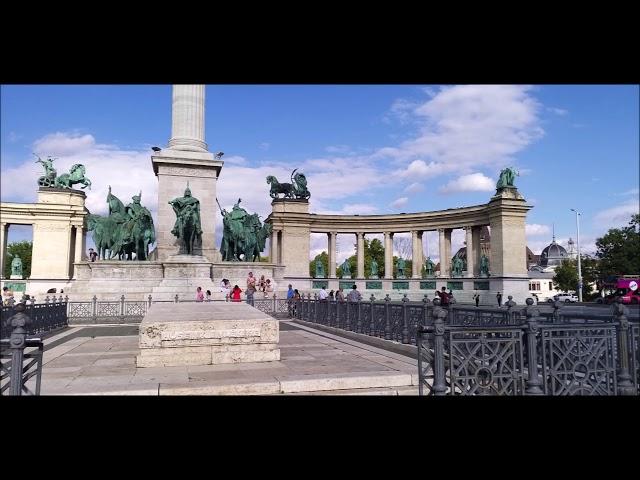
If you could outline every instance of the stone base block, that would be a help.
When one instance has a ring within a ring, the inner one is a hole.
[[[245,304],[237,303],[205,303],[191,304],[154,304],[148,311],[140,326],[140,335],[139,339],[140,353],[137,358],[138,367],[172,366],[274,361],[280,360],[278,321]]]

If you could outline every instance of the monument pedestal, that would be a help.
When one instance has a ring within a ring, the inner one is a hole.
[[[276,361],[280,360],[278,321],[243,303],[204,303],[189,304],[153,304],[140,325],[140,335],[139,339],[140,353],[137,358],[137,367],[154,367]]]

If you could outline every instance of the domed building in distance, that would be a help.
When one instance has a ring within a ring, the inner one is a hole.
[[[553,235],[551,243],[542,250],[537,263],[529,268],[529,290],[532,295],[536,294],[540,302],[562,292],[554,286],[553,279],[556,268],[561,265],[563,261],[577,257],[573,247],[575,242],[570,238],[568,242],[569,251],[556,242],[555,235]]]
[[[530,271],[549,272],[555,272],[556,267],[561,265],[563,261],[569,259],[570,257],[566,249],[557,243],[554,235],[552,241],[547,247],[545,247],[541,252],[538,264],[530,268]]]

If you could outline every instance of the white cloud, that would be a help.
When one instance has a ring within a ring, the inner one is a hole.
[[[421,124],[419,135],[395,148],[387,147],[379,150],[374,157],[390,157],[401,163],[413,163],[404,175],[418,174],[434,176],[455,170],[464,173],[480,166],[497,168],[514,162],[512,157],[544,134],[538,116],[542,106],[530,94],[531,87],[519,85],[464,85],[449,87],[441,87],[437,94],[416,108],[409,108],[410,102],[396,102],[392,108],[405,114],[413,113]],[[433,173],[426,166],[437,167]]]
[[[405,206],[408,202],[408,197],[401,197],[390,203],[390,207],[397,209],[399,209]]]
[[[597,227],[604,229],[627,226],[630,220],[632,215],[640,213],[640,208],[637,199],[632,199],[622,204],[596,213],[593,219]]]
[[[422,160],[414,160],[404,169],[397,170],[394,174],[402,178],[422,178],[433,177],[455,169],[455,166],[446,166],[432,162],[428,164]]]
[[[424,185],[416,182],[414,182],[405,188],[403,191],[405,193],[413,194],[421,192],[425,190],[425,189]]]
[[[259,144],[259,148],[266,151],[269,150],[270,146],[270,143],[266,142],[263,142]]]
[[[415,110],[421,105],[418,102],[401,98],[395,100],[389,110],[388,114],[383,119],[388,123],[392,119],[398,120],[401,124],[405,124],[415,120]]]
[[[225,165],[229,164],[238,165],[244,165],[246,164],[246,160],[244,157],[240,156],[230,156],[232,157],[225,158],[224,161]]]
[[[336,154],[347,154],[351,152],[351,148],[347,145],[336,145],[332,146],[329,146],[324,149],[329,153]]]
[[[550,226],[538,224],[525,224],[525,233],[527,236],[531,236],[550,235],[551,231],[549,227]]]
[[[564,116],[568,114],[568,112],[567,110],[555,107],[547,107],[547,111],[548,111],[555,114],[560,116]]]
[[[640,192],[639,188],[635,188],[624,192],[614,194],[617,196],[622,196],[633,195],[637,196]]]
[[[62,132],[58,132],[44,136],[33,143],[34,152],[40,155],[44,155],[59,156],[59,157],[77,155],[83,152],[86,152],[96,147],[95,140],[93,136],[89,134],[81,135],[76,133]]]
[[[495,182],[481,173],[474,173],[472,174],[465,175],[453,180],[452,180],[438,190],[441,193],[447,194],[456,192],[479,191],[491,191],[495,190]]]

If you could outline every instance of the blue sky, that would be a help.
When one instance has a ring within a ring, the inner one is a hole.
[[[560,243],[575,235],[575,217],[570,207],[582,210],[581,242],[585,251],[593,250],[595,239],[609,228],[626,224],[632,212],[638,212],[639,146],[638,85],[446,85],[208,85],[206,93],[206,140],[211,151],[225,151],[218,196],[223,205],[231,206],[240,195],[246,208],[267,217],[270,207],[265,177],[272,173],[284,182],[296,167],[308,175],[312,212],[376,214],[436,210],[488,202],[501,167],[514,166],[521,172],[515,184],[533,207],[527,218],[528,245],[536,252],[550,242],[552,223]],[[31,152],[55,156],[58,173],[74,163],[85,163],[93,185],[86,204],[93,213],[105,213],[107,184],[125,202],[142,187],[143,203],[156,210],[156,181],[150,163],[151,145],[166,146],[171,133],[171,85],[2,85],[1,90],[1,145],[2,201],[34,202],[39,171]],[[341,237],[339,259],[351,253],[353,240]],[[326,239],[314,235],[311,253],[326,249]],[[28,229],[11,228],[10,241],[30,236]],[[462,243],[462,231],[454,234],[454,248]],[[437,241],[427,240],[437,250]]]

